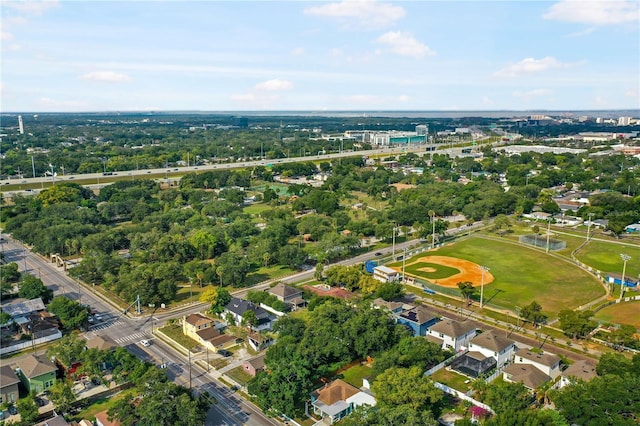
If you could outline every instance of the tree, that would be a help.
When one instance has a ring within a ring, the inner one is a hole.
[[[65,329],[75,329],[87,324],[88,318],[88,312],[86,308],[76,301],[61,295],[54,298],[48,306],[48,310],[59,318],[62,324]]]
[[[23,274],[19,284],[19,297],[31,300],[40,297],[43,301],[46,304],[53,298],[53,290],[47,288],[41,280],[29,274]]]
[[[372,386],[372,391],[377,397],[378,404],[391,407],[404,405],[415,411],[427,410],[436,403],[443,397],[443,393],[435,387],[433,381],[423,374],[423,370],[419,367],[403,368],[392,367],[381,374],[377,377]]]
[[[513,413],[521,411],[527,408],[532,401],[530,396],[525,387],[521,383],[501,382],[489,384],[483,402],[492,407],[497,414],[502,414]]]
[[[50,398],[53,403],[58,411],[59,412],[63,413],[68,411],[76,399],[75,393],[73,392],[71,380],[67,379],[63,379],[61,380],[57,380],[54,385],[50,389]]]
[[[21,417],[21,423],[25,425],[30,425],[34,424],[39,415],[38,407],[32,395],[27,397],[18,399],[16,403],[17,410]]]
[[[512,225],[509,219],[506,215],[502,214],[500,214],[495,217],[493,224],[496,231],[500,231],[503,229],[507,229],[511,227]]]
[[[535,326],[546,321],[547,316],[541,312],[542,308],[536,301],[532,301],[529,305],[524,306],[521,310],[520,315],[525,321],[529,321]]]
[[[381,298],[386,301],[390,301],[400,297],[404,295],[404,288],[402,284],[398,282],[386,282],[379,285],[376,291],[375,296]]]
[[[217,314],[221,314],[224,310],[226,306],[231,300],[231,296],[228,290],[222,287],[218,288],[213,287],[206,290],[202,295],[200,299],[202,301],[211,303],[210,312]],[[213,297],[214,295],[215,292],[215,298]]]
[[[595,314],[590,310],[582,311],[562,310],[559,314],[560,327],[566,335],[572,338],[580,338],[584,337],[596,327],[597,323],[590,318]]]
[[[278,263],[286,266],[294,270],[300,267],[307,259],[307,253],[298,246],[296,245],[288,244],[279,248],[277,255]]]
[[[71,333],[66,335],[59,340],[50,345],[47,350],[46,353],[48,357],[55,357],[64,367],[70,367],[75,362],[81,361],[83,356],[86,343],[84,339],[80,338],[77,333]]]
[[[256,314],[254,310],[249,310],[245,311],[242,316],[242,319],[241,324],[250,328],[256,326],[258,322],[258,319]]]
[[[469,281],[464,281],[466,282],[458,282],[457,285],[463,297],[467,303],[470,303],[473,296],[476,292],[476,290],[473,285],[474,284]]]

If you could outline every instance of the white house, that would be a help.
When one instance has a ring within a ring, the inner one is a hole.
[[[384,266],[377,266],[373,268],[373,278],[380,281],[385,282],[390,282],[395,281],[399,279],[399,272],[391,268]]]
[[[523,348],[517,351],[514,356],[514,364],[528,364],[534,366],[553,379],[557,378],[561,374],[560,365],[560,359],[557,355],[543,352],[542,353],[534,352],[532,350]]]
[[[449,319],[446,319],[435,324],[428,329],[427,334],[428,335],[440,340],[443,349],[450,349],[457,352],[466,349],[470,341],[476,336],[476,326],[469,321],[461,322]]]
[[[558,384],[559,387],[562,388],[576,381],[576,379],[585,381],[589,381],[597,375],[596,369],[596,365],[589,361],[582,360],[578,360],[561,373],[561,378]]]
[[[497,368],[499,368],[512,358],[515,351],[515,344],[513,341],[499,335],[496,331],[490,330],[492,331],[485,332],[472,339],[469,344],[469,351],[479,352],[486,357],[491,357],[495,359],[497,364]]]
[[[534,390],[540,387],[552,378],[531,364],[512,364],[503,369],[503,379],[508,382],[521,383],[529,390]]]

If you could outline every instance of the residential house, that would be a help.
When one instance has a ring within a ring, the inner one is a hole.
[[[439,321],[439,317],[422,305],[418,305],[407,310],[404,310],[395,316],[397,323],[407,326],[412,332],[414,336],[425,336],[428,329]]]
[[[184,317],[182,322],[183,326],[183,334],[189,337],[214,351],[233,345],[235,342],[235,337],[231,335],[223,334],[218,330],[222,328],[222,324],[210,318],[200,314],[196,313]]]
[[[260,307],[253,304],[252,302],[234,297],[232,297],[230,302],[226,306],[224,311],[232,316],[236,324],[240,324],[242,322],[243,316],[247,311],[251,310],[255,313],[257,320],[257,324],[251,328],[255,331],[270,330],[276,319],[276,317]]]
[[[4,365],[0,367],[0,404],[9,403],[13,403],[19,399],[19,394],[18,383],[20,383],[20,380],[13,369],[8,365]]]
[[[469,351],[457,359],[451,364],[451,368],[465,375],[475,378],[487,373],[496,368],[497,362],[493,356],[488,356],[478,351]]]
[[[274,295],[277,299],[288,304],[292,305],[292,309],[295,310],[306,305],[306,301],[302,298],[303,292],[299,289],[286,285],[282,283],[278,283],[277,285],[267,290],[270,294]]]
[[[373,300],[372,305],[375,308],[380,309],[384,309],[388,310],[392,314],[399,314],[402,312],[404,304],[401,302],[390,301],[388,302],[381,298],[377,298]]]
[[[498,332],[492,330],[478,335],[469,342],[469,351],[477,351],[487,357],[495,358],[497,367],[499,368],[512,359],[516,347],[513,341],[501,336]]]
[[[470,321],[464,321],[462,322],[449,319],[446,319],[435,324],[428,329],[427,335],[435,338],[440,339],[442,348],[446,350],[453,350],[456,352],[466,349],[470,341],[476,336],[476,326]]]
[[[13,318],[19,317],[21,316],[25,317],[30,314],[45,310],[46,309],[42,299],[40,298],[35,299],[19,301],[15,301],[2,307],[3,311],[9,315]]]
[[[252,348],[256,351],[260,351],[265,349],[275,342],[275,340],[265,335],[253,332],[249,332],[247,336],[247,341]]]
[[[551,379],[552,378],[531,364],[518,364],[514,363],[506,367],[503,371],[503,379],[506,381],[516,383],[522,383],[528,390],[535,390]]]
[[[534,351],[523,348],[517,351],[514,356],[513,364],[527,364],[532,365],[553,379],[557,378],[561,374],[560,365],[561,358],[556,355],[548,353]]]
[[[34,391],[39,393],[53,386],[56,378],[57,366],[50,360],[44,356],[28,355],[28,356],[18,359],[15,362],[18,367],[17,374],[21,381],[27,389],[28,392]]]
[[[377,266],[373,268],[373,278],[379,281],[384,282],[392,282],[398,280],[400,275],[399,272],[391,268],[380,265],[382,266]]]
[[[68,426],[70,425],[63,416],[54,413],[55,415],[54,417],[43,422],[37,424],[37,426]]]
[[[264,370],[265,366],[264,357],[265,359],[266,354],[262,354],[247,360],[242,364],[243,371],[253,377],[255,377],[257,373]]]
[[[357,407],[363,405],[375,406],[376,402],[375,398],[369,394],[361,391],[355,387],[339,379],[318,389],[311,393],[311,403],[315,414],[320,416],[331,424],[347,416]]]
[[[121,424],[119,420],[115,419],[112,421],[108,420],[108,415],[106,410],[96,413],[95,415],[96,421],[95,419],[96,426],[121,426]]]
[[[588,381],[597,376],[596,367],[595,363],[584,360],[578,360],[571,365],[564,371],[561,374],[561,378],[558,384],[559,387],[562,388],[576,381],[577,380]]]
[[[114,339],[107,335],[99,336],[96,335],[88,340],[85,346],[88,350],[94,348],[101,351],[110,351],[114,350],[120,346],[114,341]]]

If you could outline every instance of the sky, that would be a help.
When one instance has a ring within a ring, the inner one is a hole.
[[[639,0],[613,1],[392,1],[346,0],[329,2],[285,1],[1,1],[0,112],[167,111],[299,111],[517,110],[546,109],[551,110],[640,109],[640,4]]]

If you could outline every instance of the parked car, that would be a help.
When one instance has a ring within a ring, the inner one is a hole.
[[[217,353],[225,357],[233,356],[231,355],[233,354],[229,351],[227,350],[221,349],[217,351]]]
[[[12,406],[9,406],[7,411],[8,411],[10,415],[14,415],[18,414],[18,411],[15,405],[10,405]]]
[[[151,343],[148,340],[144,339],[140,341],[140,344],[145,347],[149,347]]]

